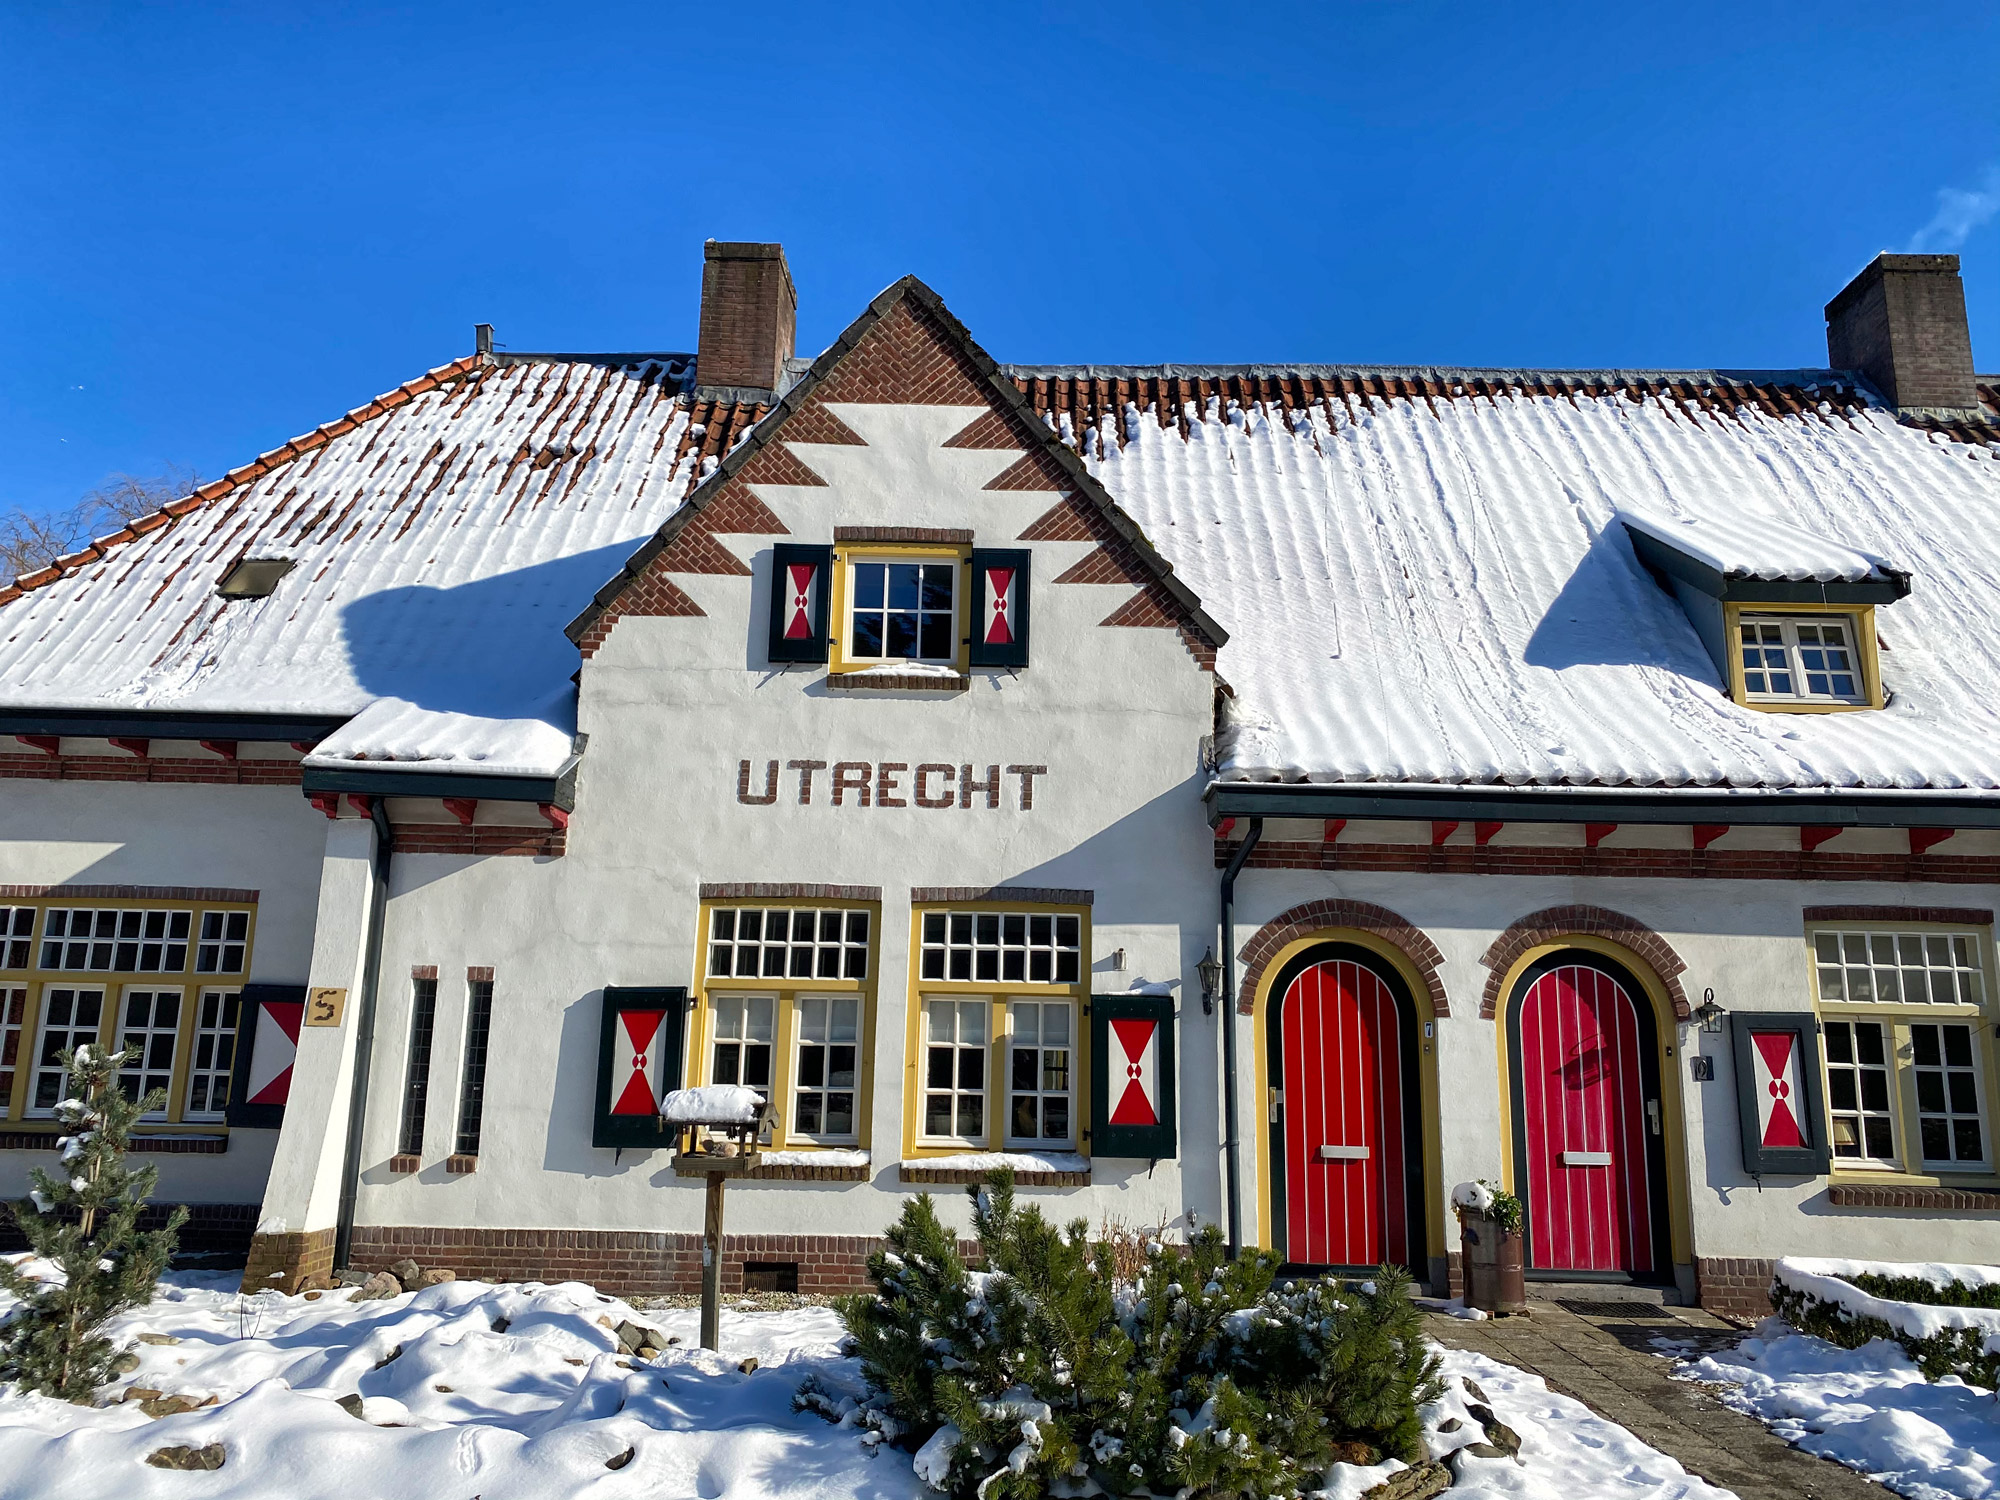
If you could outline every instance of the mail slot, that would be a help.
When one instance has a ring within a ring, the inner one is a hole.
[[[1370,1148],[1362,1145],[1323,1145],[1318,1148],[1318,1159],[1324,1161],[1342,1161],[1365,1160],[1370,1157]]]
[[[1609,1167],[1613,1161],[1612,1152],[1566,1151],[1562,1153],[1562,1164],[1567,1167]]]

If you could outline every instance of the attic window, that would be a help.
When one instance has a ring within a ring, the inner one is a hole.
[[[1853,618],[1839,614],[1796,618],[1743,614],[1737,619],[1744,695],[1748,702],[1779,702],[1861,704],[1869,701]]]
[[[237,563],[222,579],[217,590],[219,597],[226,599],[249,599],[264,598],[273,593],[280,579],[296,566],[290,558],[245,558]]]

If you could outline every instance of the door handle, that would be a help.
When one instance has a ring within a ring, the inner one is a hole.
[[[1268,1088],[1268,1123],[1275,1124],[1279,1122],[1283,1101],[1283,1092],[1280,1088],[1273,1086]]]
[[[1660,1101],[1656,1099],[1647,1100],[1646,1110],[1649,1118],[1652,1134],[1658,1137],[1662,1132],[1662,1122]]]
[[[1317,1157],[1322,1162],[1367,1160],[1370,1155],[1370,1148],[1364,1145],[1343,1145],[1323,1144],[1318,1148]]]

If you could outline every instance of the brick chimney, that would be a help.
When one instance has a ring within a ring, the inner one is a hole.
[[[1929,416],[1958,421],[1987,419],[1977,393],[1958,256],[1943,254],[1895,254],[1880,253],[1825,308],[1830,366],[1862,374],[1903,416]]]
[[[763,393],[766,400],[783,385],[786,362],[794,352],[796,295],[781,244],[710,241],[706,242],[696,369],[699,393],[705,395],[727,392]]]

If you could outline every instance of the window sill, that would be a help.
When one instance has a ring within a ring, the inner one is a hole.
[[[469,1174],[477,1170],[479,1159],[475,1154],[454,1154],[446,1158],[445,1169],[448,1174],[459,1175]]]
[[[1932,1210],[2000,1213],[2000,1186],[1978,1189],[1956,1188],[1890,1180],[1879,1183],[1837,1182],[1828,1184],[1827,1199],[1833,1206],[1851,1208]]]
[[[901,1180],[906,1183],[954,1184],[965,1185],[984,1182],[991,1172],[1003,1166],[1012,1166],[1016,1184],[1031,1187],[1087,1187],[1091,1181],[1090,1162],[1076,1153],[976,1152],[907,1159],[900,1166]]]
[[[970,676],[963,673],[886,672],[871,669],[859,671],[830,672],[825,680],[828,691],[919,691],[953,693],[967,692],[970,688]]]
[[[400,1175],[412,1174],[418,1171],[420,1166],[420,1157],[414,1153],[399,1153],[391,1157],[388,1166],[389,1173]]]

